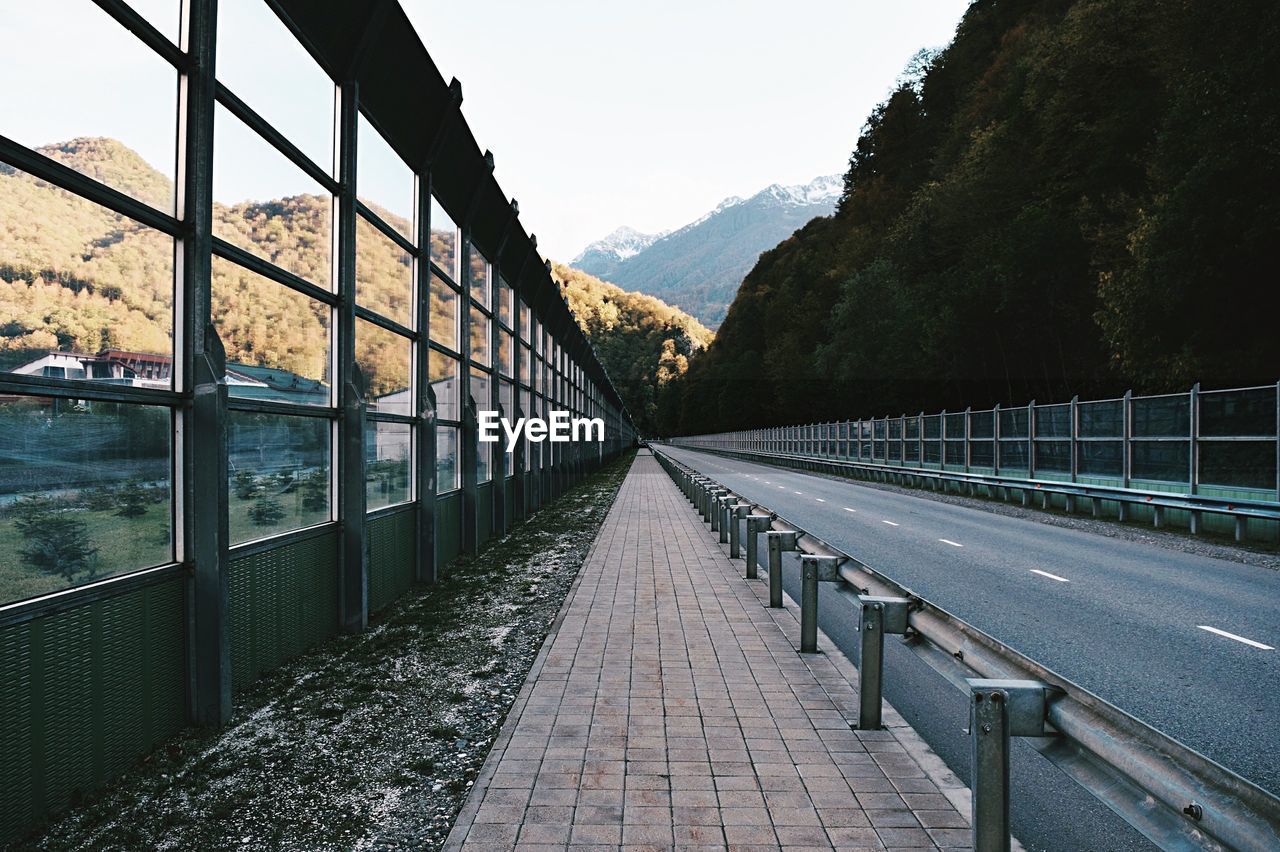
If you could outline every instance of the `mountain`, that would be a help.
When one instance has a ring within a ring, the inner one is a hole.
[[[571,265],[594,276],[605,278],[611,277],[621,264],[647,248],[654,242],[669,233],[645,234],[627,226],[622,226],[607,236],[590,244],[573,260]]]
[[[0,371],[29,362],[51,350],[87,352],[115,349],[152,353],[170,352],[173,303],[173,244],[162,234],[9,166],[0,163]],[[708,344],[712,334],[694,319],[652,297],[627,292],[566,267],[557,267],[557,278],[620,392],[634,412],[653,411],[653,389],[684,370],[688,357]],[[327,381],[329,309],[231,263],[214,258],[212,278],[213,317],[231,362],[288,371],[308,379]],[[302,196],[213,206],[216,235],[325,287],[329,284],[329,203],[317,196]],[[173,183],[118,140],[82,138],[37,149],[40,153],[165,210],[172,203]],[[392,318],[407,317],[409,258],[361,221],[357,227],[357,289],[360,303]],[[406,386],[409,368],[407,354],[393,335],[383,332],[356,336],[357,358],[376,396]],[[432,298],[432,317],[451,321],[454,310]],[[407,228],[408,224],[387,211],[377,210],[393,227]],[[648,386],[648,392],[632,393],[633,376]]]
[[[689,358],[710,344],[714,334],[696,319],[652,296],[630,292],[576,269],[554,263],[551,274],[561,285],[579,325],[591,340],[641,434],[654,434],[659,396],[666,385],[686,372]]]
[[[922,57],[869,116],[852,151],[837,214],[814,221],[760,257],[733,302],[714,342],[664,394],[662,430],[672,435],[855,417],[1060,401],[1185,390],[1197,381],[1214,388],[1272,384],[1280,372],[1280,289],[1276,285],[1280,257],[1280,165],[1280,6],[1268,0],[1210,4],[1155,0],[973,0],[948,48]],[[1146,436],[1168,428],[1139,413]]]
[[[587,249],[571,265],[628,289],[648,293],[686,310],[712,328],[718,326],[743,279],[763,251],[773,247],[815,217],[831,215],[842,190],[840,176],[827,176],[799,186],[772,185],[748,198],[730,197],[700,218],[668,234],[650,239],[625,227]],[[616,236],[625,232],[643,238],[623,243],[623,251],[611,251]]]

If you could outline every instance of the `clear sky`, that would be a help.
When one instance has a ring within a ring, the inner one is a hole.
[[[482,148],[493,150],[502,187],[521,202],[521,219],[547,255],[568,261],[589,242],[624,224],[649,232],[678,227],[708,211],[728,195],[749,195],[772,183],[802,184],[820,175],[842,173],[868,112],[887,96],[896,77],[918,49],[948,44],[969,0],[650,0],[641,3],[618,0],[401,0],[445,78],[458,77],[464,90],[463,111]]]
[[[588,243],[624,224],[649,232],[678,227],[710,210],[727,195],[750,195],[771,183],[798,184],[822,175],[842,173],[861,126],[916,51],[947,44],[969,0],[648,0],[400,0],[446,79],[456,76],[463,83],[463,111],[482,147],[494,151],[500,184],[521,203],[521,220],[548,256],[568,261]],[[0,0],[0,41],[6,48],[0,68],[0,133],[32,146],[92,135],[116,137],[172,177],[177,79],[171,69],[89,0]],[[220,0],[219,78],[321,164],[331,161],[332,86],[260,0]],[[315,184],[220,111],[215,164],[215,198],[228,202],[316,191]],[[178,0],[134,0],[135,8],[173,38],[177,33]],[[408,206],[403,185],[360,189],[392,209]],[[399,173],[362,164],[362,174],[390,183]]]

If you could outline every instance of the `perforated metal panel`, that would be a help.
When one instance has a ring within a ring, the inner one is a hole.
[[[238,692],[262,674],[337,632],[337,535],[335,531],[234,560],[230,567],[229,615],[231,642],[232,688]]]
[[[491,483],[485,483],[476,487],[476,495],[477,547],[481,546],[491,538],[492,532],[494,490]]]
[[[416,530],[416,510],[408,509],[370,521],[365,528],[368,552],[368,606],[371,613],[379,610],[391,603],[411,587],[414,574],[414,550]]]
[[[441,567],[441,577],[445,576],[448,570],[447,566],[461,551],[462,497],[460,491],[437,499],[434,531],[436,539],[436,564]]]
[[[45,815],[68,806],[77,793],[101,786],[184,725],[185,715],[184,581],[176,578],[0,630],[0,775],[4,780],[0,817],[0,841],[12,838]]]

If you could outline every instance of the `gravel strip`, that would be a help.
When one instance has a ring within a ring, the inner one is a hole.
[[[233,722],[219,732],[185,732],[151,754],[119,781],[14,848],[49,850],[78,849],[438,849],[442,844],[588,552],[631,462],[630,453],[559,499],[475,557],[456,562],[447,581],[409,595],[380,614],[372,628],[361,635],[336,638],[260,680],[238,697]]]

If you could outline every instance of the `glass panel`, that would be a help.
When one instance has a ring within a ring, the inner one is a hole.
[[[430,259],[457,284],[460,277],[460,264],[458,248],[460,244],[460,230],[433,195],[431,200],[430,213]]]
[[[944,441],[945,464],[961,466],[965,465],[965,442],[957,440]]]
[[[498,280],[498,292],[499,302],[497,308],[497,314],[499,321],[507,327],[511,328],[512,322],[514,299],[514,291],[500,274]]]
[[[1079,473],[1119,477],[1123,475],[1122,460],[1123,444],[1119,441],[1088,441],[1079,443]]]
[[[923,418],[924,437],[928,439],[940,438],[941,422],[941,415],[929,415]]]
[[[366,510],[371,511],[411,499],[410,487],[411,429],[409,424],[370,420],[365,425],[366,479]]]
[[[902,421],[895,419],[888,422],[888,438],[891,440],[897,440],[902,437]]]
[[[1273,386],[1259,389],[1219,392],[1207,392],[1200,394],[1200,413],[1199,434],[1203,436],[1275,436],[1277,426],[1276,390]]]
[[[980,438],[991,438],[994,434],[994,412],[988,411],[982,412],[973,412],[970,416],[970,436],[975,439]]]
[[[491,395],[491,379],[489,374],[481,368],[472,367],[471,372],[470,395],[476,406],[477,414],[486,411],[493,410],[493,403]]]
[[[1015,409],[1001,409],[1000,414],[1000,432],[1002,438],[1027,437],[1028,431],[1028,410],[1023,408]]]
[[[478,303],[487,307],[490,305],[490,282],[491,266],[484,256],[472,243],[469,254],[470,274],[470,289],[472,299]]]
[[[461,420],[460,399],[460,364],[459,360],[432,349],[429,354],[430,383],[436,399],[436,416],[438,420]]]
[[[172,561],[170,410],[162,407],[6,395],[0,401],[0,604],[23,599]]]
[[[412,351],[412,342],[405,337],[364,320],[356,319],[355,360],[364,376],[368,411],[406,415],[413,414],[410,386]]]
[[[999,441],[1000,464],[1002,468],[1024,470],[1028,468],[1028,444],[1024,441]]]
[[[0,165],[0,371],[166,389],[171,387],[174,268],[174,242],[170,237],[69,193],[53,188],[18,170]]]
[[[526,343],[531,343],[532,310],[523,300],[521,301],[520,336],[522,341]]]
[[[966,415],[962,413],[945,414],[945,437],[950,438],[965,438],[965,419]]]
[[[1037,472],[1071,473],[1071,443],[1067,441],[1044,441],[1036,440],[1035,445],[1035,463]]]
[[[335,85],[263,0],[222,0],[218,5],[216,72],[218,79],[326,172],[332,173],[334,159]],[[244,164],[246,171],[266,174],[266,164],[241,158],[238,150],[230,161]]]
[[[228,417],[229,529],[232,544],[330,521],[331,421],[322,418],[230,411]]]
[[[330,287],[331,271],[332,196],[269,144],[220,105],[215,108],[213,187],[213,234],[325,289]]]
[[[1123,433],[1123,400],[1113,400],[1111,401],[1078,403],[1080,437],[1121,437]]]
[[[414,173],[366,118],[361,113],[358,119],[357,158],[357,197],[389,225],[412,242],[417,243],[413,227],[415,208],[415,182]]]
[[[924,462],[931,464],[938,464],[941,460],[941,445],[939,441],[930,441],[925,443],[924,448]]]
[[[459,487],[458,443],[459,428],[452,426],[436,426],[436,458],[437,492],[442,493],[455,490]]]
[[[430,330],[430,339],[447,348],[457,351],[459,347],[458,336],[458,293],[432,271],[431,280]]]
[[[356,302],[360,305],[411,329],[414,325],[413,299],[414,281],[412,256],[362,217],[358,215],[356,229]]]
[[[975,441],[971,443],[970,452],[970,465],[974,467],[994,467],[994,449],[992,441]]]
[[[1199,445],[1201,484],[1208,485],[1260,488],[1269,491],[1276,488],[1276,444],[1272,441],[1243,441],[1221,442],[1205,441]]]
[[[515,420],[514,399],[514,387],[512,383],[507,381],[501,381],[499,386],[500,402],[505,416],[511,420]],[[514,452],[507,452],[505,440],[501,445],[504,461],[504,475],[509,476],[513,475]]]
[[[499,366],[501,374],[508,377],[512,376],[513,370],[513,336],[510,332],[503,330],[499,330]]]
[[[1184,395],[1132,399],[1132,434],[1136,437],[1148,436],[1153,437],[1181,437],[1189,435],[1190,423],[1190,396]]]
[[[4,93],[0,112],[0,134],[162,211],[173,212],[176,167],[177,71],[93,3],[60,1],[54,2],[8,2],[0,15],[0,40],[5,46],[5,59],[0,65],[0,92]]]
[[[470,322],[469,335],[470,357],[472,361],[487,366],[491,364],[489,333],[489,319],[479,308],[474,307],[470,308]]]
[[[530,383],[532,351],[530,347],[522,344],[519,371],[519,379],[521,383],[526,384]]]
[[[1071,421],[1070,404],[1058,404],[1049,406],[1037,406],[1035,411],[1036,415],[1036,431],[1037,437],[1050,437],[1067,438],[1071,437]]]
[[[1189,480],[1189,441],[1134,441],[1131,445],[1131,474],[1134,479],[1156,480],[1186,484]]]
[[[231,396],[325,406],[332,404],[329,383],[331,307],[216,256],[212,263],[212,318],[225,348],[228,391]]]

